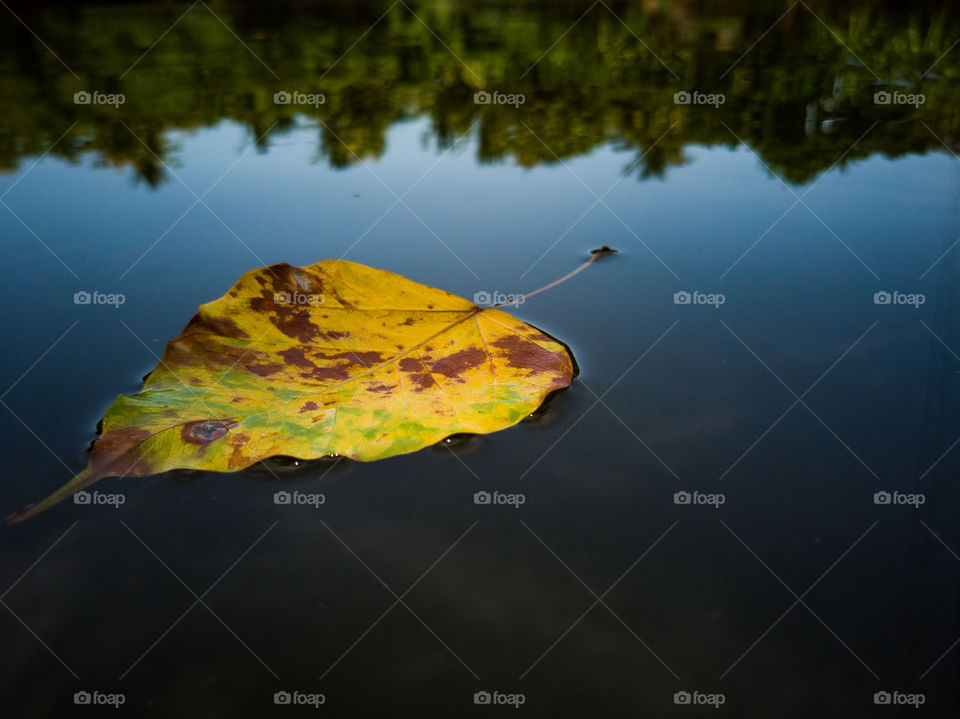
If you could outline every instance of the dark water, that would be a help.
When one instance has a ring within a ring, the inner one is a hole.
[[[0,8],[0,144],[3,260],[0,380],[4,513],[48,494],[82,467],[99,418],[117,393],[131,393],[200,304],[221,296],[243,272],[264,264],[346,257],[461,294],[526,292],[566,273],[603,243],[621,251],[514,313],[570,344],[582,374],[536,421],[499,433],[384,461],[103,480],[96,490],[125,497],[120,509],[66,503],[0,534],[0,670],[4,716],[72,715],[76,691],[124,695],[123,716],[444,716],[524,713],[539,716],[956,716],[958,668],[960,318],[958,314],[960,14],[953,3],[653,3],[230,4],[38,5]],[[275,505],[278,488],[325,495],[320,509]],[[320,709],[275,706],[277,691],[324,695]],[[477,691],[523,694],[521,709],[475,705]],[[522,507],[475,505],[479,490],[524,494]],[[122,307],[76,305],[77,291],[124,294]],[[274,104],[275,91],[325,94],[319,107]],[[80,90],[125,95],[122,106],[73,103]],[[475,91],[524,94],[523,105],[475,104]],[[676,504],[680,491],[722,495],[722,506]],[[723,94],[723,104],[676,104],[674,93]],[[720,709],[674,703],[680,691],[713,696]],[[678,291],[723,297],[720,305],[675,303]],[[922,706],[874,704],[881,691]],[[923,504],[876,504],[877,491]]]

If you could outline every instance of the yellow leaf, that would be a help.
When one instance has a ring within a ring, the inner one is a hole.
[[[366,462],[415,451],[457,433],[489,433],[514,425],[537,408],[551,391],[569,386],[573,373],[571,357],[561,343],[497,308],[481,308],[451,293],[417,283],[396,274],[346,261],[324,261],[304,268],[281,264],[248,272],[219,300],[203,305],[178,338],[168,343],[164,355],[137,395],[120,395],[104,414],[102,436],[94,443],[87,468],[51,496],[6,518],[8,523],[20,522],[106,476],[141,477],[179,468],[219,471],[239,470],[271,456],[283,455],[306,459],[336,455]]]

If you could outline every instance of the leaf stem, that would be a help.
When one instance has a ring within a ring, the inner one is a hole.
[[[582,271],[601,256],[617,252],[618,251],[605,245],[602,247],[592,251],[591,256],[588,260],[572,271],[560,278],[546,285],[531,292],[523,294],[524,300],[528,299],[533,296],[550,289],[566,281]],[[497,308],[515,304],[514,302],[503,302],[492,306],[493,308]]]

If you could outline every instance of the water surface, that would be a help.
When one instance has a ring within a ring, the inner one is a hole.
[[[508,711],[473,704],[478,690],[525,695],[522,711],[539,716],[679,716],[714,709],[675,704],[676,691],[724,695],[717,716],[889,715],[901,710],[874,704],[875,692],[921,693],[932,716],[956,713],[958,567],[958,251],[960,16],[951,2],[908,9],[895,4],[766,3],[473,3],[40,5],[3,10],[0,75],[5,101],[0,123],[0,236],[6,273],[0,318],[4,512],[45,496],[82,467],[99,418],[117,393],[132,393],[201,303],[217,298],[252,267],[343,257],[460,294],[526,292],[565,274],[604,243],[620,252],[513,312],[569,344],[582,373],[536,420],[497,434],[370,464],[344,462],[102,481],[96,489],[126,498],[121,509],[64,504],[2,533],[1,695],[15,717],[71,711],[76,691],[123,693],[131,716],[265,716],[279,691],[322,693],[335,716],[485,714]],[[320,509],[274,505],[277,489],[324,494]],[[474,505],[479,490],[524,494],[521,508]],[[121,307],[74,304],[78,291],[124,294]],[[475,103],[480,90],[525,96],[520,106]],[[124,95],[123,105],[74,104],[81,91]],[[883,491],[923,495],[922,506],[875,504]],[[722,506],[676,504],[682,491],[724,496]],[[325,95],[317,106],[274,103],[283,91]],[[722,105],[677,104],[682,91],[724,96]],[[923,95],[923,104],[877,104],[881,92]],[[876,304],[881,292],[923,296],[923,304]],[[676,303],[683,292],[723,297],[722,305]]]

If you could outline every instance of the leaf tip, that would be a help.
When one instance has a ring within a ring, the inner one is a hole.
[[[4,526],[12,526],[26,519],[34,514],[33,510],[35,506],[35,503],[31,503],[14,512],[11,513],[4,517],[3,522]]]

